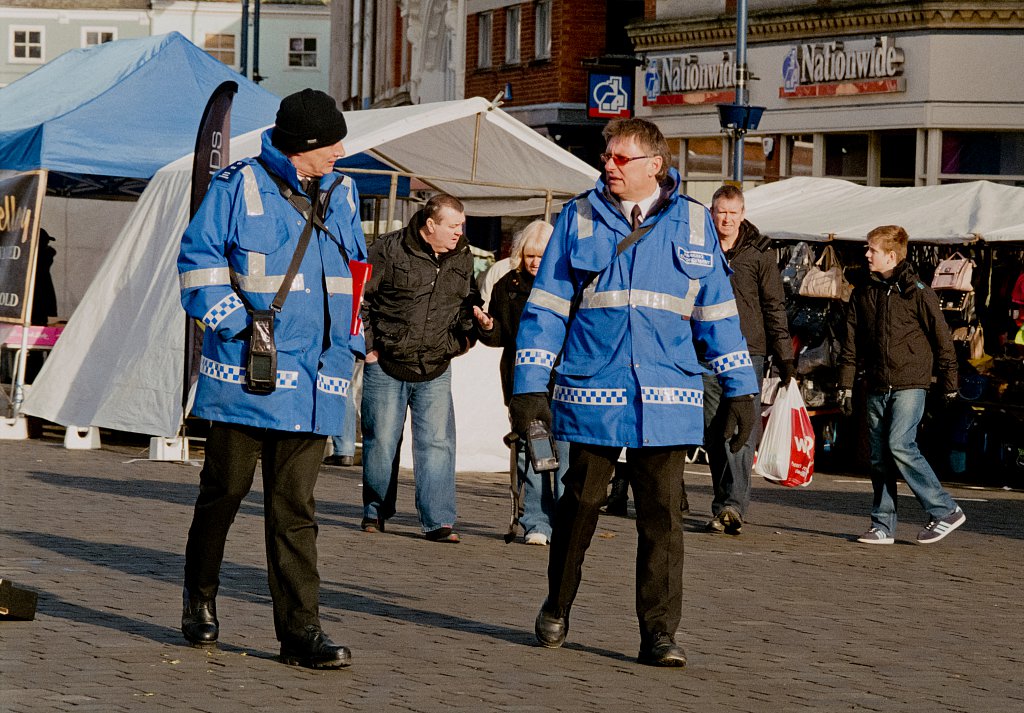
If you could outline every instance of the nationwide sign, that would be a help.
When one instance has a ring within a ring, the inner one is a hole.
[[[644,95],[643,102],[645,106],[662,105],[727,103],[735,100],[736,67],[733,53],[728,51],[709,54],[677,54],[648,56],[644,77]]]
[[[778,89],[780,98],[794,98],[874,93],[902,92],[907,87],[903,76],[904,52],[887,36],[880,36],[872,40],[849,42],[835,40],[823,43],[807,43],[791,48],[782,65],[783,86]]]

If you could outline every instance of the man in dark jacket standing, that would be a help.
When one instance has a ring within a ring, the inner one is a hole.
[[[952,338],[934,291],[924,284],[906,259],[909,236],[903,227],[891,225],[876,228],[867,234],[866,256],[870,273],[868,280],[854,290],[848,310],[847,332],[839,359],[842,412],[852,416],[852,388],[858,368],[863,371],[867,392],[867,416],[873,498],[870,529],[856,540],[865,544],[892,545],[897,522],[897,475],[903,478],[931,520],[917,535],[918,544],[936,543],[967,521],[964,513],[941,484],[916,443],[918,427],[923,417],[927,392],[937,371],[938,387],[948,403],[957,397],[958,377],[957,361]]]
[[[396,509],[399,456],[407,408],[412,412],[412,445],[416,487],[416,507],[427,540],[458,543],[459,537],[453,530],[456,517],[455,486],[455,429],[450,366],[451,359],[466,352],[476,339],[473,307],[481,304],[473,279],[473,258],[463,231],[465,220],[463,203],[453,196],[442,193],[431,198],[404,229],[383,235],[372,244],[369,255],[374,270],[366,288],[363,306],[367,349],[362,399],[364,532],[381,532]]]
[[[775,253],[768,238],[761,235],[756,227],[745,219],[745,203],[741,189],[725,184],[713,194],[711,212],[720,244],[732,271],[730,279],[736,301],[742,332],[746,340],[760,390],[766,356],[771,352],[775,357],[782,382],[788,384],[794,373],[794,350],[788,327],[784,291]],[[705,373],[704,380],[705,447],[708,454],[713,486],[712,518],[707,525],[707,531],[739,536],[750,498],[750,477],[756,448],[761,435],[760,418],[746,442],[735,452],[731,449],[722,434],[727,411],[723,406],[719,381],[712,373]]]

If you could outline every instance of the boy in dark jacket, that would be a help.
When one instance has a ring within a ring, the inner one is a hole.
[[[934,291],[922,282],[906,259],[908,233],[900,226],[881,226],[868,233],[866,254],[870,275],[866,282],[854,291],[848,310],[847,333],[839,360],[842,410],[846,416],[852,414],[852,386],[858,366],[863,369],[868,392],[867,401],[871,474],[874,494],[870,529],[856,541],[867,544],[893,544],[897,518],[897,475],[901,475],[931,519],[916,537],[919,544],[936,543],[965,522],[967,517],[944,488],[916,444],[916,433],[923,416],[926,397],[936,365],[939,388],[949,402],[957,396],[957,364],[952,338]]]

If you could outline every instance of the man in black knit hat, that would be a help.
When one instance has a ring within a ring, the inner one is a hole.
[[[355,356],[364,354],[363,336],[351,334],[353,287],[349,259],[365,260],[367,254],[358,211],[359,198],[352,180],[333,172],[335,162],[344,155],[345,120],[331,96],[308,88],[282,99],[274,127],[264,132],[261,156],[236,162],[218,174],[183,237],[178,260],[183,306],[188,314],[206,325],[193,415],[211,420],[199,490],[185,553],[182,634],[194,646],[214,646],[219,638],[216,598],[228,530],[252,484],[258,459],[262,459],[268,577],[282,662],[319,669],[343,668],[351,664],[351,651],[330,641],[320,626],[314,488],[328,434],[340,433]]]

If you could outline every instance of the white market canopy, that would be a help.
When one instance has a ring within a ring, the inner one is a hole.
[[[957,244],[981,240],[988,244],[1024,241],[1024,189],[983,181],[920,187],[867,187],[836,179],[797,177],[762,185],[745,192],[746,216],[763,233],[775,239],[822,241],[831,239],[864,240],[868,232],[877,226],[893,224],[904,226],[913,242]]]
[[[165,437],[175,436],[180,426],[185,314],[181,307],[176,262],[180,238],[187,224],[192,155],[171,162],[155,174],[27,395],[22,411],[62,425],[93,426]],[[400,170],[429,178],[426,183],[463,198],[471,215],[527,215],[544,213],[546,188],[553,191],[555,208],[573,195],[593,187],[599,172],[484,100],[475,99],[345,113],[349,132],[344,144],[349,155],[365,152]],[[508,428],[497,377],[497,350],[479,346],[463,359],[486,362],[485,372],[473,376],[478,400],[496,402],[488,415],[461,409],[488,429],[488,446],[507,464],[507,453],[499,441]],[[259,153],[259,130],[232,140],[230,157],[234,160]],[[472,445],[473,436],[463,437],[461,413],[459,450]],[[481,463],[462,461],[459,468],[482,469]],[[494,383],[494,395],[482,394],[485,383]]]

